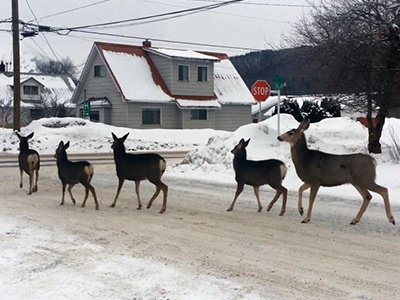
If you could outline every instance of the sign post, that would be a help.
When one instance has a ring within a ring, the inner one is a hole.
[[[90,119],[90,101],[88,100],[84,100],[83,105],[83,115],[85,119]]]
[[[273,85],[274,89],[278,90],[278,94],[277,113],[277,131],[278,137],[280,134],[280,93],[281,89],[283,89],[286,85],[286,83],[284,77],[275,77],[273,80]]]
[[[251,88],[251,92],[256,101],[258,101],[259,105],[259,122],[260,122],[262,118],[261,111],[261,102],[263,102],[270,96],[271,88],[267,81],[263,80],[256,80],[254,84],[253,84]]]

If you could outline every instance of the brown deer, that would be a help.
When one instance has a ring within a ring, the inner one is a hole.
[[[115,207],[119,195],[122,187],[125,180],[130,180],[135,181],[135,189],[138,200],[138,205],[137,210],[141,209],[142,205],[140,198],[139,191],[140,181],[146,179],[148,180],[156,186],[156,190],[147,205],[147,209],[151,207],[153,202],[159,194],[162,189],[163,193],[163,202],[162,207],[159,213],[165,212],[166,208],[167,200],[168,186],[161,181],[161,178],[166,169],[166,162],[164,158],[158,154],[152,153],[138,154],[126,153],[124,142],[130,133],[125,134],[123,137],[119,138],[112,132],[113,142],[112,147],[114,155],[114,159],[116,167],[116,171],[119,181],[117,193],[111,207]]]
[[[99,205],[94,187],[90,183],[92,179],[94,173],[94,169],[92,164],[86,161],[81,161],[73,162],[69,161],[67,155],[66,151],[70,145],[70,141],[64,144],[62,140],[60,142],[54,156],[57,160],[58,174],[60,179],[62,183],[62,199],[60,205],[64,205],[64,200],[66,187],[68,183],[68,191],[70,195],[72,201],[75,206],[76,202],[72,194],[72,189],[75,184],[80,183],[85,187],[85,196],[83,202],[81,206],[84,208],[89,194],[89,189],[93,196],[95,203],[96,210],[99,210]]]
[[[40,157],[39,153],[35,150],[29,149],[29,145],[28,140],[32,138],[34,134],[33,132],[25,137],[21,136],[17,131],[16,134],[20,141],[19,146],[20,150],[18,158],[19,163],[20,175],[20,188],[24,187],[23,186],[23,172],[25,171],[29,176],[29,188],[28,195],[32,195],[32,192],[37,192],[38,188],[38,180],[40,165]],[[35,173],[35,182],[33,185],[34,175]]]
[[[259,161],[247,160],[247,154],[246,149],[251,139],[246,140],[242,139],[239,142],[230,152],[234,155],[233,164],[235,172],[235,179],[237,182],[237,189],[233,201],[227,211],[233,210],[236,201],[238,197],[243,190],[245,184],[253,186],[254,191],[258,204],[258,212],[262,212],[262,206],[259,195],[259,187],[266,184],[270,185],[274,189],[276,190],[276,194],[268,206],[267,211],[270,211],[274,204],[282,193],[283,197],[282,207],[279,215],[281,216],[285,213],[287,197],[287,189],[282,186],[282,182],[286,175],[287,169],[286,165],[281,161],[276,159],[260,160]]]
[[[299,125],[297,129],[293,129],[279,136],[278,140],[290,143],[292,159],[298,176],[304,183],[299,189],[299,199],[298,208],[301,215],[303,214],[302,202],[302,193],[310,187],[309,204],[307,215],[301,223],[308,223],[311,219],[313,204],[318,191],[321,186],[325,186],[329,187],[342,185],[348,183],[354,186],[361,195],[363,199],[362,205],[358,213],[350,224],[354,225],[359,221],[366,210],[372,197],[369,191],[377,193],[381,195],[384,201],[387,218],[392,224],[396,224],[391,211],[388,193],[388,189],[375,183],[376,175],[376,162],[374,158],[369,155],[360,153],[341,155],[325,153],[317,150],[312,150],[308,148],[304,132],[309,128],[310,120],[304,119]]]

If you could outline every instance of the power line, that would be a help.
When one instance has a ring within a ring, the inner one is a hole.
[[[43,37],[48,46],[53,54],[57,60],[59,63],[60,61],[54,50],[50,44],[47,38],[43,32]],[[29,0],[25,0],[27,4],[29,9],[31,12],[33,16],[36,21],[36,22],[39,27],[39,23],[33,10],[28,1]]]
[[[116,37],[132,39],[144,40],[148,39],[153,41],[164,42],[175,44],[181,44],[190,45],[201,46],[219,48],[234,49],[238,50],[255,51],[259,51],[264,49],[260,49],[245,47],[234,46],[224,45],[210,44],[204,43],[188,42],[173,40],[161,39],[145,37],[134,36],[118,34],[107,33],[101,32],[82,30],[75,30],[72,32],[77,32],[98,35],[113,37]]]
[[[67,10],[62,11],[57,13],[52,14],[43,16],[44,17],[40,17],[40,20],[51,17],[64,14],[75,11],[90,7],[107,2],[111,1],[113,0],[104,0],[93,3],[77,7]],[[31,21],[28,22],[32,22],[32,19]]]
[[[310,8],[313,7],[309,5],[295,4],[286,4],[272,3],[268,3],[250,2],[243,2],[239,4],[246,5],[252,5],[267,6],[286,7],[293,7],[306,8]],[[208,2],[217,3],[221,3],[221,1],[213,0],[190,0],[188,1],[201,2]]]
[[[159,14],[143,17],[128,19],[116,21],[86,25],[73,27],[65,28],[65,30],[70,30],[70,31],[78,29],[84,29],[96,27],[101,27],[120,24],[125,23],[131,22],[142,21],[150,19],[163,17],[186,13],[191,12],[199,12],[214,9],[233,4],[238,3],[245,0],[229,0],[231,1],[219,2],[218,4],[214,4],[208,5],[192,8],[176,11],[165,13]]]

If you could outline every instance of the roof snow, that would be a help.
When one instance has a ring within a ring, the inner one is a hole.
[[[257,104],[253,97],[246,85],[233,65],[230,60],[224,59],[219,62],[216,62],[214,66],[214,91],[218,99],[221,104]]]
[[[192,59],[205,60],[214,61],[218,61],[219,59],[213,56],[208,55],[200,53],[195,51],[189,50],[181,50],[169,49],[157,48],[154,48],[150,49],[146,49],[147,51],[163,56],[174,58]]]
[[[150,67],[145,58],[126,53],[103,50],[103,54],[109,65],[114,76],[120,87],[122,92],[127,100],[136,100],[160,102],[168,102],[174,100],[164,92],[159,85],[156,85],[152,76]]]

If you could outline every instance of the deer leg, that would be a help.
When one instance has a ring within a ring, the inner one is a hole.
[[[85,186],[85,194],[84,199],[82,203],[81,207],[85,207],[87,199],[88,199],[89,193],[89,188]]]
[[[150,182],[156,185],[156,190],[155,192],[149,201],[147,205],[147,209],[149,209],[152,205],[153,201],[156,199],[159,194],[162,189],[163,191],[163,202],[162,207],[159,213],[163,213],[166,209],[167,193],[168,188],[165,184],[160,181],[162,180],[151,180],[149,179]]]
[[[24,170],[20,169],[20,188],[24,187],[23,186],[23,171]]]
[[[168,186],[163,183],[162,184],[161,180],[159,186],[161,186],[161,190],[163,191],[163,201],[161,210],[158,212],[161,213],[165,212],[166,208],[167,201],[168,187]],[[150,200],[148,205],[148,209],[150,204],[150,207],[152,203],[157,196],[158,194],[158,192],[156,196],[152,196],[155,198],[151,200]]]
[[[139,193],[140,181],[138,180],[139,181],[135,181],[135,189],[138,201],[138,205],[137,210],[140,210],[142,207],[142,205]]]
[[[88,191],[90,190],[94,199],[96,210],[99,210],[99,204],[98,202],[96,193],[94,188],[89,182],[85,187],[86,190],[85,190],[87,194],[85,194],[85,198],[82,204],[82,207],[84,207],[86,203],[86,201],[88,197]]]
[[[30,170],[29,175],[29,188],[28,195],[31,195],[32,193],[33,177],[34,173],[33,175],[33,170]]]
[[[238,197],[243,190],[244,186],[244,183],[239,183],[238,182],[237,187],[234,198],[230,206],[227,210],[228,211],[232,211],[234,207],[236,201]]]
[[[302,204],[302,200],[303,192],[309,188],[311,187],[311,185],[307,183],[302,183],[304,184],[300,186],[298,192],[298,212],[302,215],[304,214],[304,210]]]
[[[35,170],[35,184],[33,190],[33,192],[37,192],[38,190],[38,181],[39,171],[37,170]]]
[[[388,189],[385,187],[381,186],[377,184],[375,184],[371,187],[368,187],[369,190],[377,193],[381,195],[384,201],[385,209],[387,217],[390,223],[391,223],[394,225],[395,225],[395,221],[391,211],[391,208],[389,200]]]
[[[256,197],[257,200],[258,208],[257,212],[261,212],[262,210],[262,206],[259,195],[259,186],[255,187],[257,186],[253,186],[254,193]]]
[[[62,199],[60,205],[64,205],[64,200],[66,187],[66,183],[63,182],[62,185]]]
[[[366,210],[369,204],[372,197],[368,190],[365,188],[359,186],[353,185],[356,189],[361,195],[363,199],[363,202],[361,206],[359,211],[356,216],[351,222],[351,223],[349,224],[354,225],[359,222],[362,216]]]
[[[312,212],[314,200],[315,200],[317,193],[320,187],[319,185],[313,186],[311,184],[311,188],[309,198],[309,205],[307,213],[307,216],[303,219],[302,223],[308,223],[311,219]]]
[[[279,186],[272,186],[276,191],[276,193],[274,197],[271,201],[268,206],[267,211],[270,211],[275,203],[278,199],[281,194],[283,194],[283,200],[281,210],[279,214],[280,216],[284,215],[285,211],[286,211],[287,193],[287,189],[281,185]]]
[[[113,202],[110,206],[111,207],[115,207],[117,200],[117,199],[119,195],[124,182],[124,179],[120,178],[119,181],[117,192],[117,193]]]
[[[69,184],[68,187],[68,191],[70,195],[71,200],[75,206],[76,201],[75,200],[75,199],[72,194],[72,189],[75,184]]]

